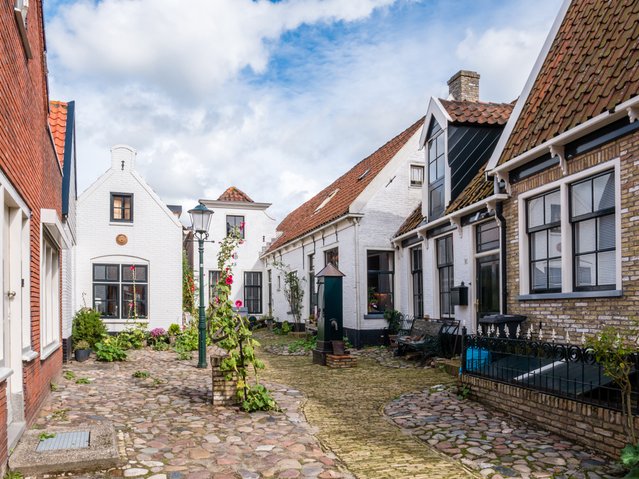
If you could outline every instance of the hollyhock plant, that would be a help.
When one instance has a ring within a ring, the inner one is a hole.
[[[237,308],[241,308],[243,303],[242,302],[241,300],[236,300],[235,305]]]
[[[232,275],[228,275],[226,279],[226,283],[227,285],[231,285],[233,283],[233,279]]]

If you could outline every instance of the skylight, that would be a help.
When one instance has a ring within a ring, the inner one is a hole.
[[[322,208],[336,195],[339,190],[339,188],[331,192],[320,204],[315,210],[314,212],[317,212]]]
[[[370,168],[367,168],[357,179],[357,181],[359,181],[363,179],[370,171]]]

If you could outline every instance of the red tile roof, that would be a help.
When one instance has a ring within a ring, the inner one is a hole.
[[[49,111],[49,122],[56,150],[60,163],[63,164],[64,160],[65,139],[67,119],[67,103],[58,101],[50,101]]]
[[[507,161],[598,115],[639,94],[639,2],[635,0],[573,0],[567,11],[513,129],[500,158],[499,163]]]
[[[494,186],[492,181],[487,181],[485,177],[485,172],[486,164],[484,164],[475,176],[464,189],[448,206],[445,211],[445,214],[449,214],[462,209],[488,197],[492,195],[494,191]]]
[[[248,202],[253,203],[254,201],[247,195],[243,192],[237,188],[233,186],[227,188],[218,199],[218,201],[239,202]]]
[[[423,125],[424,119],[423,117],[359,163],[346,173],[328,186],[318,194],[293,211],[278,225],[277,230],[281,235],[270,245],[268,252],[272,251],[305,234],[348,213],[351,204],[407,142]]]
[[[418,227],[424,219],[422,212],[422,206],[421,202],[415,209],[407,218],[397,231],[394,237],[400,236]]]
[[[514,103],[495,103],[468,101],[445,100],[440,99],[441,104],[450,116],[453,122],[462,123],[468,123],[490,125],[505,125],[514,107]]]

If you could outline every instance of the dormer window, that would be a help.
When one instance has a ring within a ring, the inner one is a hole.
[[[445,202],[445,140],[444,131],[437,122],[433,119],[429,131],[427,155],[428,167],[428,190],[429,220],[436,219],[444,212]]]

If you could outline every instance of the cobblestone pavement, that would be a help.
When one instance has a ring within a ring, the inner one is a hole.
[[[537,430],[524,422],[493,410],[488,410],[478,403],[459,399],[449,391],[439,388],[427,388],[419,392],[405,394],[385,407],[385,413],[401,428],[421,440],[481,473],[483,477],[495,479],[512,478],[590,479],[611,477],[611,473],[619,472],[617,467],[602,457],[592,454],[582,447],[548,432]]]
[[[121,363],[74,362],[64,368],[76,374],[74,379],[60,379],[57,391],[52,394],[33,427],[46,430],[47,425],[77,425],[93,421],[108,420],[114,423],[119,435],[121,451],[126,455],[126,465],[120,468],[95,474],[71,476],[76,478],[139,477],[163,479],[343,478],[353,478],[332,453],[323,451],[312,430],[299,411],[304,396],[296,390],[286,387],[273,387],[277,401],[284,412],[247,414],[231,408],[214,407],[210,404],[211,394],[210,370],[195,369],[195,361],[178,361],[173,351],[160,352],[146,350],[130,352],[129,361]],[[138,370],[149,372],[149,378],[134,378],[133,373]],[[76,384],[78,378],[89,378],[91,384]]]
[[[407,369],[380,367],[376,359],[366,354],[361,354],[357,368],[335,370],[312,364],[309,356],[298,357],[263,354],[267,367],[261,376],[267,380],[289,385],[303,392],[307,398],[304,408],[304,414],[311,425],[317,427],[317,437],[345,463],[349,470],[361,479],[460,479],[476,477],[457,462],[406,434],[389,422],[383,413],[384,406],[394,398],[403,393],[420,389],[426,386],[452,383],[453,379],[436,369],[411,368]],[[266,346],[270,338],[262,333],[260,338]]]

